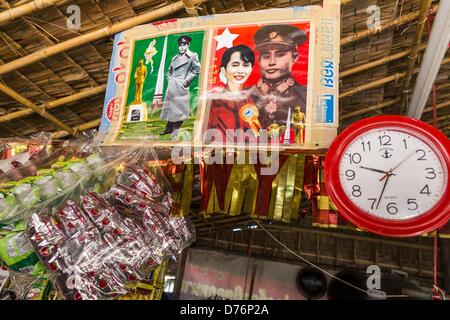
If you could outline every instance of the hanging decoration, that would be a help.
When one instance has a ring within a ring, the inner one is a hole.
[[[236,147],[278,145],[284,149],[306,149],[327,147],[336,135],[338,123],[338,79],[340,28],[340,2],[336,0],[325,0],[323,6],[296,7],[281,9],[260,10],[256,16],[253,12],[211,15],[161,21],[132,28],[115,36],[102,119],[99,131],[98,142],[104,145],[121,145],[151,142],[158,146],[172,147],[183,144],[200,148],[204,145],[217,144],[232,144]],[[252,139],[247,144],[241,134]]]

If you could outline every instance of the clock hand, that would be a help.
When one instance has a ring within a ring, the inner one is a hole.
[[[418,151],[416,150],[410,154],[394,167],[390,170],[391,175],[394,170],[395,170],[402,164],[407,160],[414,154]],[[383,176],[380,180],[381,181],[386,178],[387,175]]]
[[[384,184],[380,195],[377,203],[376,209],[378,209],[380,203],[386,187],[387,183],[389,179],[392,174],[391,171],[393,170],[390,170],[383,178],[383,180],[386,176],[387,177]]]
[[[382,170],[371,168],[366,167],[364,166],[360,166],[360,168],[366,169],[372,171],[380,173],[387,174],[388,172]]]

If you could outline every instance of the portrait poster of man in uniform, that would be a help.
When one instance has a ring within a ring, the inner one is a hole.
[[[222,28],[215,30],[213,47],[215,54],[213,62],[209,72],[209,83],[208,90],[210,97],[210,104],[207,128],[216,129],[222,133],[224,142],[235,142],[239,139],[232,135],[225,129],[242,129],[255,135],[258,140],[258,131],[262,130],[267,133],[269,143],[294,144],[304,144],[307,100],[310,23],[302,23],[294,23]],[[236,82],[241,80],[239,90],[233,94],[220,94],[230,90],[229,80]]]
[[[193,31],[166,35],[133,41],[131,67],[126,94],[125,106],[118,138],[120,141],[133,140],[170,141],[191,139],[197,114],[199,83],[201,68],[200,62],[202,58],[204,31]],[[146,117],[140,116],[141,111]]]
[[[190,85],[200,72],[200,64],[197,53],[188,49],[193,38],[186,35],[178,37],[179,52],[171,60],[167,74],[168,84],[160,116],[160,120],[167,121],[167,125],[161,135],[170,134],[176,134],[184,121],[190,116],[190,107],[189,103],[190,99],[189,89]]]

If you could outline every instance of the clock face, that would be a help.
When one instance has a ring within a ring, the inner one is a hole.
[[[448,182],[448,174],[444,159],[432,144],[426,138],[405,129],[393,128],[373,129],[363,133],[349,143],[339,160],[339,180],[345,194],[356,207],[371,216],[386,220],[405,220],[418,217],[430,211],[443,198]]]

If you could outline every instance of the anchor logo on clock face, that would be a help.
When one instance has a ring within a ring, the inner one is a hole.
[[[391,158],[392,157],[392,153],[393,149],[391,148],[384,148],[379,150],[384,152],[381,155],[382,158],[387,159]]]

